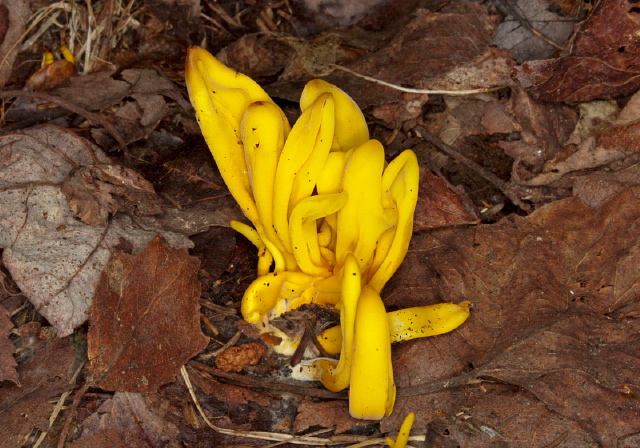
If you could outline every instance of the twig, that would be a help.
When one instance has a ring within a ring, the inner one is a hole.
[[[0,92],[0,98],[8,98],[23,97],[51,102],[72,112],[82,116],[92,123],[103,126],[112,136],[117,142],[121,149],[125,149],[126,143],[114,125],[98,114],[89,111],[77,105],[58,97],[42,92],[34,92],[18,90],[11,91]]]
[[[272,391],[280,394],[284,392],[289,393],[327,399],[339,399],[346,400],[348,396],[344,393],[338,393],[312,387],[294,385],[267,380],[228,372],[206,365],[197,361],[191,360],[188,365],[198,370],[206,372],[216,377],[223,378],[234,384],[246,387],[258,388],[269,392]]]
[[[365,436],[341,435],[332,436],[328,438],[324,438],[314,437],[310,434],[304,435],[294,435],[278,433],[257,431],[243,431],[224,428],[213,425],[204,412],[196,396],[195,391],[186,368],[186,366],[182,366],[180,371],[193,402],[197,409],[201,417],[210,428],[219,433],[239,437],[246,437],[277,442],[297,444],[312,446],[328,446],[349,444],[347,448],[356,448],[375,445],[383,445],[385,440],[380,438],[374,439],[369,439]],[[414,441],[424,441],[426,436],[413,436],[408,439]],[[322,432],[315,432],[314,434]]]
[[[340,70],[358,77],[377,84],[383,85],[390,88],[404,92],[422,94],[438,94],[452,96],[461,96],[482,93],[493,92],[504,88],[504,86],[500,86],[484,88],[461,90],[451,90],[429,89],[421,89],[404,87],[375,78],[359,73],[340,65],[335,64],[331,64],[330,67],[335,69]]]
[[[49,419],[49,428],[47,431],[43,431],[33,446],[33,448],[38,448],[41,444],[46,436],[53,425],[63,406],[65,401],[72,391],[74,387],[62,393]],[[79,374],[82,370],[84,366],[83,362],[77,369],[69,382],[73,387],[75,384],[75,382]]]
[[[254,438],[263,440],[278,441],[284,441],[290,443],[317,446],[322,446],[342,444],[345,442],[335,442],[328,438],[321,438],[305,436],[298,436],[287,434],[257,431],[243,431],[224,428],[213,425],[204,412],[197,398],[187,370],[186,366],[182,366],[180,370],[184,381],[188,389],[193,402],[197,409],[201,417],[210,428],[219,433],[232,436]]]
[[[199,356],[200,359],[205,360],[211,359],[213,357],[217,357],[221,353],[227,349],[235,344],[240,338],[242,334],[242,331],[237,331],[232,338],[218,349],[210,353],[204,354]]]
[[[76,411],[82,398],[88,389],[90,384],[87,381],[76,393],[74,400],[70,408],[59,438],[57,448],[63,448],[65,444],[66,440],[70,427],[72,421],[75,416]]]
[[[456,150],[428,132],[424,127],[419,125],[414,127],[420,134],[421,138],[433,145],[454,159],[481,176],[500,190],[511,200],[513,204],[517,206],[527,213],[534,211],[530,205],[522,201],[518,194],[518,190],[501,179],[494,174],[470,159],[460,153]]]

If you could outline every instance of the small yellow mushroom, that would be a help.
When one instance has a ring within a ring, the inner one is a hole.
[[[72,63],[75,63],[75,58],[73,54],[67,46],[63,45],[62,45],[60,50],[63,58],[65,60]]]

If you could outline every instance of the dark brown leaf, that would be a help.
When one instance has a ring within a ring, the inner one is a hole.
[[[511,414],[517,415],[522,405],[520,390],[526,391],[536,405],[540,404],[554,412],[547,417],[550,442],[561,435],[564,421],[576,422],[584,431],[571,437],[596,441],[603,446],[615,446],[640,429],[636,416],[640,409],[640,397],[633,392],[635,372],[640,368],[640,339],[639,322],[640,269],[636,260],[640,249],[640,202],[637,190],[625,189],[594,210],[575,198],[555,202],[541,208],[526,218],[511,217],[494,224],[465,229],[450,229],[416,235],[406,261],[385,290],[386,304],[402,307],[448,301],[472,300],[471,319],[453,333],[399,345],[393,350],[400,395],[422,395],[411,399],[407,412],[414,406],[427,410],[444,387],[468,386],[470,380],[481,378],[517,386],[511,394],[501,386],[503,405],[511,407]],[[485,414],[480,425],[493,429],[507,441],[514,437],[530,439],[542,429],[538,426],[529,426],[524,436],[503,419]],[[454,413],[468,405],[473,394],[482,392],[461,388],[447,412]],[[466,422],[451,420],[451,432],[463,433]],[[478,446],[482,444],[458,438],[457,443]],[[396,421],[388,424],[399,424],[400,414],[394,414]]]
[[[421,174],[418,202],[414,216],[414,232],[431,228],[474,223],[478,221],[473,205],[463,188],[453,186],[445,179],[432,173],[428,170],[422,169]]]
[[[162,166],[163,177],[156,182],[158,193],[175,205],[176,209],[168,209],[161,219],[165,228],[178,232],[190,235],[205,231],[209,226],[228,226],[231,220],[245,220],[244,216],[238,205],[230,194],[213,161],[211,154],[208,150],[195,151],[191,147],[188,153],[181,155],[177,159],[168,161]]]
[[[16,368],[17,364],[14,358],[15,346],[9,338],[10,333],[14,326],[10,319],[10,314],[1,303],[0,306],[0,382],[5,381],[11,381],[20,387],[20,383],[18,373],[15,368]]]
[[[70,206],[76,216],[83,222],[92,226],[105,226],[110,215],[114,215],[119,211],[129,212],[129,214],[152,215],[161,213],[162,209],[161,203],[151,184],[133,170],[117,165],[100,164],[96,165],[83,166],[73,170],[63,183],[62,191],[67,197]]]
[[[197,279],[198,261],[183,250],[172,249],[158,236],[138,255],[131,256],[119,251],[114,254],[102,275],[90,315],[91,324],[88,335],[90,368],[90,374],[95,385],[104,389],[135,392],[154,392],[161,385],[172,381],[182,365],[206,346],[209,339],[202,334],[199,324],[199,305],[200,287]]]
[[[73,373],[74,351],[67,339],[54,339],[49,341],[40,349],[34,352],[31,359],[18,367],[21,386],[14,385],[7,382],[0,384],[0,440],[3,446],[20,446],[35,427],[45,432],[49,427],[49,418],[53,410],[54,404],[49,400],[53,397],[72,387],[69,383]]]
[[[190,378],[199,389],[206,395],[226,405],[231,410],[236,409],[238,406],[247,405],[250,401],[258,404],[261,406],[269,406],[273,405],[273,398],[266,394],[243,387],[228,384],[217,381],[212,378],[203,376],[195,371],[190,371]]]
[[[577,26],[568,52],[555,60],[534,61],[523,64],[521,70],[525,77],[533,78],[533,86],[529,89],[535,98],[545,101],[586,101],[607,96],[613,96],[631,93],[640,87],[640,66],[637,61],[640,56],[640,46],[637,41],[636,37],[640,31],[640,11],[634,3],[626,0],[606,0],[598,3],[587,19]]]
[[[370,422],[357,419],[350,417],[348,401],[344,400],[338,401],[329,401],[317,402],[309,400],[304,400],[298,407],[298,413],[294,425],[295,432],[303,432],[314,426],[319,426],[325,428],[330,428],[335,427],[336,434],[341,434],[348,430],[362,426],[368,426]]]
[[[97,411],[83,422],[83,432],[82,437],[69,445],[72,448],[109,448],[118,446],[160,448],[180,446],[177,440],[179,432],[175,425],[169,421],[168,402],[156,395],[145,396],[140,394],[125,392],[116,392],[113,397],[100,406]]]

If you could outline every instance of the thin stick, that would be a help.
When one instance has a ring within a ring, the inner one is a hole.
[[[85,383],[76,393],[74,400],[70,408],[59,438],[57,448],[63,448],[65,444],[68,434],[70,427],[71,421],[73,420],[76,411],[82,398],[88,389],[89,387],[89,383]]]
[[[240,437],[244,437],[274,441],[282,441],[295,444],[305,444],[315,446],[322,446],[343,444],[345,442],[335,442],[330,439],[305,436],[298,436],[286,434],[257,431],[245,431],[235,430],[219,427],[212,424],[205,414],[197,398],[188,373],[185,366],[182,366],[180,371],[191,396],[192,400],[204,422],[213,430],[222,434]]]
[[[32,99],[37,99],[50,102],[58,105],[72,112],[84,117],[89,121],[104,127],[118,143],[121,149],[126,148],[126,143],[114,125],[100,115],[89,111],[77,105],[55,96],[42,92],[33,92],[18,90],[11,91],[0,92],[0,98],[7,98],[24,97]]]
[[[338,393],[323,389],[312,387],[281,383],[262,379],[255,377],[247,377],[247,376],[224,371],[193,360],[188,363],[193,368],[205,372],[215,377],[223,378],[233,384],[248,387],[258,388],[270,392],[281,394],[284,392],[318,398],[338,400],[345,400],[349,397],[344,393]]]
[[[503,192],[513,203],[527,213],[532,213],[532,207],[528,204],[522,201],[518,195],[516,189],[480,165],[466,157],[450,146],[446,144],[438,138],[432,135],[422,126],[415,126],[415,130],[419,132],[422,139],[430,143],[468,168],[477,173]]]
[[[70,394],[74,388],[72,388],[62,393],[49,419],[49,428],[47,431],[43,431],[33,446],[33,448],[38,448],[41,444],[44,439],[53,425],[63,406],[67,398]],[[69,382],[70,385],[74,386],[77,378],[84,366],[83,362],[77,369]]]
[[[427,89],[421,89],[404,87],[359,73],[340,65],[332,64],[329,67],[340,70],[358,77],[377,84],[383,85],[390,88],[404,92],[422,94],[438,94],[452,96],[461,96],[482,93],[494,92],[505,87],[506,86],[501,86],[485,88],[471,89],[455,91],[451,90]]]

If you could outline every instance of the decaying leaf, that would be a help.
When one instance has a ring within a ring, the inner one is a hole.
[[[303,432],[314,426],[318,426],[326,428],[335,428],[336,433],[340,434],[357,427],[367,426],[369,422],[351,417],[349,413],[348,404],[347,400],[316,402],[309,400],[304,400],[298,407],[298,414],[296,417],[294,425],[296,432]]]
[[[72,169],[82,166],[109,162],[101,151],[73,133],[53,126],[29,128],[23,132],[0,137],[0,159],[4,161],[0,169],[0,229],[0,246],[4,248],[3,261],[17,284],[38,310],[58,331],[60,337],[66,336],[86,320],[100,274],[108,260],[113,248],[126,242],[133,251],[139,251],[160,232],[177,247],[188,247],[192,244],[183,237],[158,230],[138,228],[127,215],[120,214],[103,226],[90,226],[77,220],[61,190],[61,185]]]
[[[9,318],[10,314],[0,303],[0,383],[3,381],[11,381],[20,387],[20,382],[16,369],[17,364],[14,358],[15,348],[12,342],[9,338],[9,334],[13,328],[13,324]]]
[[[162,209],[160,200],[157,196],[151,183],[134,171],[119,165],[101,164],[82,166],[73,170],[63,183],[62,191],[67,197],[70,207],[81,221],[92,226],[105,226],[110,215],[114,215],[119,211],[129,212],[129,214],[152,215],[161,213]]]
[[[206,346],[209,340],[201,332],[199,322],[199,308],[200,286],[197,279],[198,260],[188,255],[185,250],[172,249],[161,237],[155,237],[139,255],[129,255],[120,251],[115,252],[101,276],[91,313],[88,340],[89,346],[90,374],[95,385],[104,389],[134,392],[155,392],[158,387],[174,380],[181,366]]]
[[[522,391],[529,395],[529,400],[552,410],[545,418],[545,440],[550,443],[566,431],[562,422],[576,421],[581,429],[569,440],[594,440],[604,446],[615,446],[640,429],[636,416],[640,409],[640,395],[625,393],[640,366],[637,298],[640,294],[640,270],[637,261],[640,250],[640,203],[638,190],[627,188],[593,210],[574,197],[547,205],[525,218],[512,217],[491,225],[481,225],[474,228],[441,230],[415,236],[407,259],[385,291],[387,305],[421,305],[443,301],[471,300],[473,304],[470,320],[452,334],[396,345],[394,353],[399,396],[414,396],[406,404],[398,403],[396,409],[423,410],[418,428],[432,421],[426,409],[432,409],[434,400],[445,399],[439,391],[447,387],[462,387],[457,394],[438,406],[449,418],[450,430],[462,445],[485,446],[493,439],[480,432],[472,437],[465,430],[466,422],[450,417],[467,405],[483,417],[478,425],[491,428],[505,440],[532,439],[537,426],[527,426],[525,435],[511,426],[509,421],[480,411],[485,394],[477,380],[484,379],[518,387],[514,392],[503,386],[492,388],[491,394],[500,394],[504,406],[509,406],[516,415],[521,407]],[[402,417],[398,412],[388,424],[394,428]]]
[[[199,372],[193,370],[189,372],[192,381],[205,395],[218,401],[226,406],[226,410],[232,412],[238,412],[237,408],[246,405],[250,402],[254,402],[262,406],[273,406],[273,397],[261,392],[256,391],[243,387],[220,382],[208,376],[204,376]]]
[[[548,185],[561,179],[569,173],[596,168],[622,159],[638,150],[640,141],[638,134],[640,115],[640,94],[635,94],[620,112],[617,118],[610,126],[595,131],[593,135],[588,136],[576,146],[568,146],[565,150],[546,162],[543,172],[529,179],[517,179],[522,183],[531,186],[537,186]]]
[[[414,232],[439,227],[475,223],[478,219],[471,201],[462,188],[454,187],[443,178],[434,174],[427,170],[421,170],[420,188],[418,200],[414,217]]]
[[[0,440],[3,446],[20,446],[35,427],[45,432],[49,427],[49,418],[55,405],[49,400],[72,387],[69,383],[73,373],[74,361],[74,352],[68,340],[54,339],[49,341],[41,348],[33,353],[31,359],[18,367],[20,386],[6,382],[0,383]]]
[[[163,173],[156,183],[158,194],[170,201],[176,208],[166,210],[164,215],[159,218],[162,222],[164,227],[175,232],[190,235],[202,232],[213,226],[228,226],[231,220],[244,220],[242,212],[226,187],[218,171],[214,166],[210,152],[205,148],[201,151],[189,150],[187,154],[182,154],[176,159],[165,162],[157,171]]]
[[[145,396],[141,394],[128,392],[116,392],[114,396],[101,405],[96,412],[88,417],[83,423],[83,431],[81,437],[69,445],[72,448],[105,448],[118,446],[160,448],[181,446],[177,441],[179,433],[178,428],[168,419],[169,403],[156,395]]]
[[[609,0],[599,2],[586,20],[577,25],[573,38],[565,54],[554,60],[530,61],[521,66],[521,79],[532,84],[530,91],[535,98],[545,101],[587,101],[608,96],[622,95],[632,93],[640,87],[640,68],[637,63],[640,52],[636,37],[640,29],[640,12],[634,3],[626,0]]]

